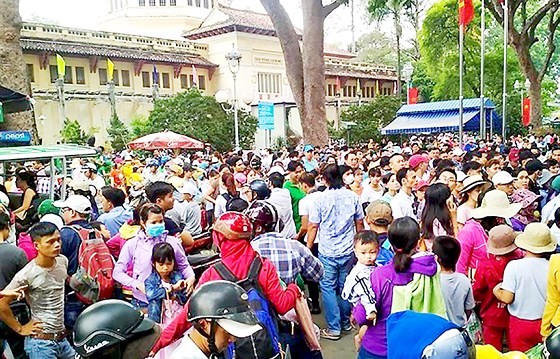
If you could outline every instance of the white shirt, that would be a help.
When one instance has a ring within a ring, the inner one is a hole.
[[[88,179],[88,183],[96,188],[98,192],[100,191],[102,187],[106,186],[106,184],[104,180],[100,175],[96,175],[94,179]]]
[[[366,203],[370,203],[381,198],[383,195],[384,190],[382,186],[378,191],[373,189],[368,183],[368,185],[364,185],[362,193],[360,197],[360,204]]]
[[[411,195],[406,194],[402,189],[391,199],[390,205],[392,210],[392,214],[394,219],[400,218],[408,216],[418,221],[417,215],[413,212],[414,197],[411,193]]]
[[[506,267],[504,273],[503,281],[501,288],[515,294],[513,303],[508,305],[508,312],[512,315],[520,319],[529,320],[534,320],[541,319],[543,314],[546,300],[547,280],[549,265],[549,261],[543,258],[535,258],[531,257],[516,260],[509,262]]]
[[[292,239],[296,236],[296,228],[295,223],[293,217],[293,212],[290,193],[288,189],[280,188],[274,188],[271,190],[271,194],[267,201],[268,202],[275,206],[275,207],[278,212],[278,216],[283,227],[280,232],[284,237]]]
[[[541,217],[541,223],[545,223],[546,225],[550,220],[554,221],[555,217],[555,213],[556,209],[560,207],[560,195],[558,195],[555,197],[547,203],[545,205],[542,210]]]
[[[311,207],[316,201],[319,196],[324,192],[317,191],[308,194],[300,200],[299,205],[299,215],[302,216],[309,216],[309,214]],[[314,243],[318,243],[319,239],[319,235],[317,233]]]
[[[187,333],[181,340],[181,342],[177,348],[172,352],[170,359],[209,359],[192,340]]]

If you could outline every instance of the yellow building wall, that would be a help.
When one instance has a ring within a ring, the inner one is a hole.
[[[108,137],[107,130],[110,126],[111,109],[106,85],[100,85],[99,68],[107,68],[106,58],[98,61],[98,70],[94,73],[90,71],[89,59],[85,58],[65,56],[66,66],[72,67],[74,83],[76,81],[75,74],[75,67],[84,67],[85,84],[65,84],[65,114],[67,119],[78,120],[85,132],[94,132],[98,144],[104,144]],[[33,65],[33,74],[34,80],[31,84],[34,98],[36,102],[34,108],[39,134],[45,144],[54,144],[61,141],[60,134],[64,121],[59,112],[59,103],[56,92],[56,85],[50,81],[50,75],[49,66],[45,69],[40,69],[40,60],[38,54],[24,54],[25,63]],[[147,117],[153,108],[152,87],[143,87],[141,72],[149,72],[151,85],[153,64],[147,64],[143,65],[139,76],[134,75],[134,62],[114,60],[115,70],[119,70],[119,86],[115,86],[116,102],[116,111],[118,116],[125,124],[129,124],[136,117]],[[156,64],[160,79],[159,96],[170,96],[186,90],[181,88],[180,77],[174,78],[172,65]],[[205,77],[207,89],[201,92],[213,95],[213,87],[209,79],[208,69],[197,68],[197,74]],[[130,86],[122,86],[121,70],[128,70],[130,75]],[[170,89],[162,88],[162,73],[168,73],[170,77]],[[184,66],[179,73],[189,76],[189,84],[192,77],[192,66]],[[54,56],[50,56],[49,65],[56,65],[56,60]]]

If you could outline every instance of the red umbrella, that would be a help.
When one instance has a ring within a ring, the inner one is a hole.
[[[135,150],[144,150],[167,149],[204,149],[204,143],[184,135],[181,135],[168,130],[161,132],[147,135],[139,138],[133,141],[128,144],[129,148]]]

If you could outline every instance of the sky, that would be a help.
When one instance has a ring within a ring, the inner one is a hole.
[[[97,30],[97,25],[104,16],[106,4],[105,0],[20,0],[20,12],[24,21],[34,20],[40,22],[54,23],[59,25]],[[325,23],[325,43],[336,45],[342,48],[346,48],[350,45],[352,37],[351,26],[351,7],[343,5],[329,16]],[[366,0],[350,0],[355,2],[354,7],[354,19],[356,39],[379,25],[369,23],[365,9]],[[290,16],[294,25],[300,27],[302,26],[301,8],[298,1],[292,0],[280,0]],[[230,0],[232,7],[264,12],[259,0]],[[381,28],[390,30],[391,26],[383,26]],[[228,0],[222,0],[222,4],[228,2]]]

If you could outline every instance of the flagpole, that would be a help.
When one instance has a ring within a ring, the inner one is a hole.
[[[502,139],[503,143],[506,143],[506,129],[507,121],[506,117],[507,103],[507,57],[508,37],[509,15],[508,4],[508,0],[504,0],[504,7],[503,9],[504,13],[503,17],[504,25],[503,64],[503,76],[502,113]]]
[[[462,148],[463,142],[463,58],[464,28],[464,24],[461,24],[459,28],[459,71],[460,69],[459,76],[459,135],[459,147]]]
[[[481,49],[480,72],[480,133],[480,137],[484,139],[486,136],[486,127],[485,104],[485,98],[484,94],[485,90],[484,64],[485,60],[485,0],[481,0]]]

